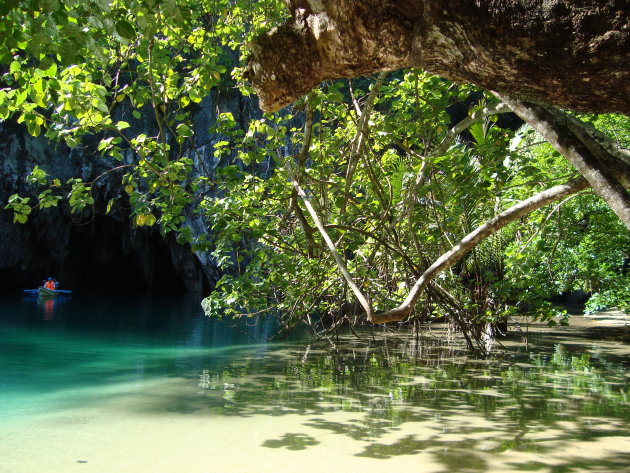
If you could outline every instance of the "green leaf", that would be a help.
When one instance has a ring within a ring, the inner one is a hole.
[[[49,58],[44,58],[40,63],[40,68],[48,77],[53,78],[57,76],[57,64]]]
[[[77,141],[73,136],[67,135],[65,137],[64,135],[64,140],[66,143],[68,147],[73,148],[79,145]]]
[[[14,74],[20,71],[21,70],[21,66],[20,62],[16,61],[13,61],[10,65],[10,73]]]
[[[483,125],[482,123],[478,122],[479,123],[475,123],[471,126],[470,126],[469,130],[475,140],[478,144],[482,144],[486,141],[485,140]]]
[[[121,19],[116,24],[116,30],[119,35],[123,38],[128,40],[132,40],[136,38],[136,33],[134,28],[127,20]]]
[[[16,107],[22,104],[26,99],[28,95],[28,90],[24,88],[18,90],[15,100],[15,105]]]
[[[109,214],[113,206],[115,200],[113,197],[111,200],[110,198],[107,204],[106,210],[106,214]]]
[[[188,95],[188,96],[192,102],[197,103],[201,102],[203,98],[196,90],[191,90]]]
[[[183,137],[188,138],[193,136],[193,131],[185,124],[179,124],[176,129],[178,135]]]

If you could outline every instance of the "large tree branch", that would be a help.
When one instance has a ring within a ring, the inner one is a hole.
[[[374,323],[384,323],[403,320],[408,317],[420,296],[433,277],[452,266],[483,240],[515,220],[519,219],[548,204],[580,191],[588,187],[588,182],[581,177],[576,180],[550,188],[511,207],[476,229],[465,237],[456,245],[437,259],[418,279],[412,288],[404,302],[399,306],[393,309],[377,313],[368,314],[368,319]]]
[[[584,176],[597,194],[604,199],[630,231],[630,196],[625,187],[630,187],[630,167],[624,159],[624,150],[615,147],[602,134],[589,130],[589,125],[557,109],[524,102],[498,93],[501,100],[505,103],[534,129],[538,132]],[[617,156],[611,154],[611,149]]]
[[[372,305],[354,281],[335,245],[317,214],[305,192],[294,179],[293,184],[304,203],[316,226],[320,232],[346,282],[363,308],[369,321],[373,323],[384,323],[403,320],[409,316],[419,298],[430,282],[436,275],[452,266],[477,245],[486,238],[512,222],[527,215],[543,206],[576,193],[588,187],[588,182],[583,178],[579,178],[571,182],[553,187],[513,206],[495,217],[469,234],[450,250],[442,255],[428,268],[424,272],[416,282],[404,302],[399,306],[393,309],[381,312],[374,312]]]
[[[448,0],[286,0],[292,18],[284,25],[258,37],[252,44],[247,74],[260,98],[263,110],[274,111],[294,101],[323,80],[361,76],[378,71],[412,67],[422,68],[450,79],[471,83],[531,102],[553,104],[566,108],[596,112],[618,112],[630,114],[630,70],[627,63],[627,53],[630,49],[627,3],[613,0],[585,0],[578,2],[516,0]]]

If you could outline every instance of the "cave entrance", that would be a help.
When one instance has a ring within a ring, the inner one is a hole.
[[[64,286],[80,289],[99,289],[133,291],[155,290],[164,293],[179,295],[185,293],[185,287],[172,262],[169,246],[156,229],[144,228],[136,230],[107,216],[97,216],[88,225],[72,227],[68,249],[68,254],[61,265],[58,279],[63,278]]]

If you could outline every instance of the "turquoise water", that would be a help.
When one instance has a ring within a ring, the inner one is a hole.
[[[202,316],[197,301],[125,297],[119,295],[106,297],[74,297],[46,306],[35,299],[5,298],[0,304],[0,473],[89,471],[93,472],[138,471],[146,472],[283,471],[380,471],[473,472],[494,471],[605,472],[630,471],[630,429],[628,351],[624,343],[585,340],[579,332],[534,336],[529,351],[515,342],[489,359],[471,356],[456,345],[439,344],[435,336],[418,339],[397,333],[317,342],[305,340],[271,344],[265,342],[274,329],[271,322],[255,324],[213,321]]]
[[[240,327],[234,322],[223,323],[202,317],[196,300],[167,300],[110,296],[106,298],[77,297],[51,301],[41,301],[36,298],[17,298],[0,306],[0,424],[29,415],[83,403],[93,402],[102,393],[129,382],[179,376],[203,367],[218,366],[230,359],[231,352],[267,339],[269,323],[251,327]],[[257,349],[266,349],[265,344],[259,344]],[[52,301],[55,307],[47,307]]]

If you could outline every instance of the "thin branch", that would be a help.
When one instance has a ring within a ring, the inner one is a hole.
[[[554,207],[549,213],[543,222],[540,224],[535,232],[528,240],[518,251],[518,253],[522,253],[529,245],[533,240],[544,228],[546,224],[556,211],[557,211],[566,203],[574,198],[578,196],[578,194],[575,194],[568,197]]]
[[[363,148],[365,137],[369,123],[369,119],[374,106],[375,101],[382,84],[388,72],[381,72],[378,76],[377,80],[374,84],[365,104],[361,111],[356,133],[351,143],[351,149],[346,176],[346,183],[344,195],[348,195],[354,173],[359,160],[357,160]],[[345,210],[346,202],[345,199],[341,209],[342,214]]]
[[[483,120],[489,116],[510,112],[512,111],[510,107],[504,103],[499,103],[490,105],[476,111],[462,120],[449,130],[440,143],[431,154],[433,156],[440,156],[446,153],[446,152],[452,143],[461,133],[474,124]]]
[[[372,232],[358,228],[347,225],[337,224],[329,224],[324,226],[326,229],[333,228],[355,232],[360,233],[371,238],[380,243],[387,248],[392,251],[398,254],[404,260],[411,270],[415,272],[418,268],[416,266],[406,253],[399,248],[394,247],[381,238],[376,234]]]
[[[293,182],[294,187],[304,203],[316,226],[327,245],[338,267],[350,288],[370,319],[372,315],[372,309],[370,304],[359,288],[354,282],[350,274],[335,245],[323,225],[311,203],[309,198],[294,177]]]
[[[449,130],[440,143],[430,154],[431,158],[444,155],[455,140],[461,133],[474,124],[483,120],[490,116],[513,111],[504,103],[498,103],[481,108],[462,120]],[[415,179],[407,194],[404,206],[408,206],[410,201],[424,182],[425,178],[424,174],[426,161],[423,156],[419,156],[410,149],[406,149],[407,153],[414,154],[424,161],[417,174]],[[405,209],[405,213],[411,209]]]
[[[293,179],[299,184],[302,180],[305,173],[304,168],[308,155],[312,138],[314,115],[309,95],[306,100],[306,106],[304,132],[301,149],[296,158],[299,164],[299,173],[293,175]],[[317,245],[313,237],[313,229],[308,223],[301,209],[298,204],[297,197],[298,195],[296,189],[292,193],[289,204],[289,210],[293,210],[305,235],[308,247],[308,255],[314,256]],[[291,165],[288,163],[289,170],[293,174]]]

